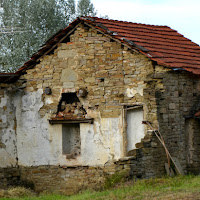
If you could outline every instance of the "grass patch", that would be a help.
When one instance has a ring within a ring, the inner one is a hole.
[[[4,196],[6,199],[22,198],[32,196],[32,197],[35,196],[35,193],[30,189],[22,187],[14,187],[12,188],[12,187],[6,190],[1,190],[0,188],[0,199],[3,199]]]
[[[173,178],[169,177],[165,177],[161,178],[133,181],[122,183],[116,187],[97,192],[93,191],[85,191],[79,194],[70,196],[56,195],[41,195],[38,197],[30,195],[26,197],[20,197],[0,198],[2,200],[61,200],[118,200],[175,200],[186,200],[191,199],[196,200],[200,199],[200,176],[178,176]],[[116,180],[120,180],[121,175],[117,175],[112,177],[111,182]],[[108,183],[109,187],[113,184]]]
[[[111,188],[117,184],[120,183],[124,183],[126,179],[127,176],[128,178],[129,172],[130,171],[122,171],[118,172],[114,173],[116,174],[110,175],[108,176],[105,181],[104,186],[103,185],[104,190]]]

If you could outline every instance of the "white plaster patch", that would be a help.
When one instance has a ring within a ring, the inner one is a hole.
[[[7,105],[7,96],[5,94],[5,97],[1,98],[0,108],[1,106],[1,108]]]
[[[50,98],[46,98],[45,101],[46,106],[48,104],[52,104],[53,102],[54,101]]]
[[[2,121],[1,133],[0,134],[1,143],[3,143],[3,148],[0,148],[0,167],[5,167],[16,166],[17,161],[16,158],[17,157],[16,150],[16,138],[14,126],[15,122],[15,108],[12,102],[12,95],[9,95],[9,93],[5,93],[3,98],[1,98],[1,102],[0,107],[2,107],[6,106],[7,109],[1,109],[1,117],[0,117]]]
[[[17,107],[16,116],[17,114],[17,135],[18,157],[18,161],[19,165],[26,166],[48,165],[51,161],[50,148],[50,138],[48,130],[49,125],[48,121],[45,117],[41,118],[38,112],[43,105],[42,98],[42,94],[43,92],[42,89],[35,92],[30,92],[25,94],[22,98],[22,103],[16,103]]]
[[[127,151],[131,150],[136,148],[135,144],[142,141],[141,140],[145,135],[144,132],[144,125],[142,124],[143,118],[143,109],[141,108],[136,108],[138,109],[128,110],[127,113]]]
[[[137,90],[136,90],[133,88],[127,88],[126,91],[127,98],[128,97],[130,98],[133,97],[137,94]]]
[[[76,157],[75,159],[66,159],[66,156],[62,154],[62,124],[54,125],[50,125],[46,117],[41,118],[38,111],[42,106],[42,91],[38,91],[27,93],[23,96],[21,104],[17,102],[17,135],[18,157],[18,161],[19,165],[26,166],[51,165],[91,165],[103,165],[110,159],[118,159],[123,156],[122,146],[123,141],[120,117],[118,118],[112,118],[100,119],[92,124],[84,123],[80,125],[81,151],[81,155]],[[93,115],[99,116],[99,112],[93,111]],[[50,99],[45,103],[50,103]]]
[[[5,149],[0,149],[0,156],[1,154],[0,159],[0,167],[3,168],[11,166],[16,166],[16,161],[12,155],[13,154],[9,154]]]
[[[122,155],[122,146],[123,140],[122,135],[122,131],[120,122],[120,118],[107,118],[100,120],[100,122],[95,121],[94,124],[81,123],[80,126],[81,150],[81,155],[73,159],[66,159],[66,156],[62,154],[62,126],[61,124],[49,126],[50,136],[49,140],[50,140],[50,156],[49,164],[72,166],[73,165],[87,165],[91,166],[98,165],[103,165],[110,159],[119,159]],[[103,127],[103,129],[100,128]]]
[[[144,86],[145,85],[139,84],[137,88],[137,92],[141,95],[139,96],[143,96],[143,92]]]
[[[41,95],[43,94],[43,90],[42,89],[38,89],[38,91],[36,92],[29,92],[25,95],[22,98],[22,110],[24,111],[35,110],[39,111],[39,109],[43,106],[43,102],[41,100]]]
[[[11,128],[7,128],[2,137],[2,141],[5,146],[6,146],[5,149],[0,149],[0,167],[2,167],[15,166],[17,162],[16,161],[16,155],[15,140],[16,142],[15,131]]]
[[[101,128],[103,139],[103,144],[105,144],[109,151],[108,158],[109,159],[119,159],[122,155],[121,143],[123,142],[122,134],[122,128],[121,130],[122,125],[120,124],[120,120],[121,116],[117,118],[102,118],[101,121]]]
[[[6,115],[2,115],[1,118],[3,123],[6,123],[7,121],[7,116]]]
[[[141,84],[140,85],[139,84],[137,88],[128,88],[126,89],[126,93],[127,97],[131,98],[135,96],[136,94],[140,94],[138,95],[143,96],[143,92],[144,86],[145,85]]]
[[[7,128],[4,132],[3,136],[2,137],[2,142],[7,145],[8,145],[8,148],[10,148],[12,143],[13,143],[13,140],[14,142],[16,138],[15,137],[15,132],[13,128]]]
[[[102,142],[103,139],[99,132],[97,133],[94,132],[94,129],[92,124],[81,124],[81,160],[83,164],[90,165],[96,165],[105,164],[105,163],[108,159],[108,151],[107,149]]]

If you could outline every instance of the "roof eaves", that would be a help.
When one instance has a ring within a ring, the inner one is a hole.
[[[0,83],[12,83],[16,81],[17,79],[18,81],[18,79],[21,75],[21,73],[0,73]]]

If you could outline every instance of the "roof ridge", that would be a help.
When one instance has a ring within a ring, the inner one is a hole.
[[[144,25],[148,26],[161,27],[166,27],[171,29],[169,26],[165,25],[156,25],[150,24],[140,23],[128,21],[118,20],[111,19],[107,19],[99,17],[95,17],[87,16],[86,18],[97,19],[98,19],[106,21],[111,21],[115,22],[128,23],[133,24]],[[84,18],[86,17],[79,17],[81,18],[79,19]],[[176,30],[172,29],[173,30],[177,32]]]
[[[18,73],[25,73],[26,70],[31,68],[35,66],[41,57],[47,54],[57,47],[57,44],[63,41],[67,37],[74,32],[81,22],[82,23],[93,28],[115,40],[127,46],[131,49],[134,49],[146,56],[150,59],[156,61],[157,63],[167,67],[174,68],[181,67],[182,69],[184,65],[191,67],[195,67],[195,70],[191,71],[195,74],[200,74],[200,63],[198,59],[192,59],[195,57],[200,57],[200,46],[192,41],[185,37],[177,31],[167,26],[157,25],[153,25],[138,23],[117,20],[100,18],[98,17],[83,16],[78,18],[71,23],[65,28],[57,33],[47,41],[43,47],[36,53],[32,55],[31,59],[25,63],[22,67],[18,69]],[[169,57],[171,53],[173,56]]]

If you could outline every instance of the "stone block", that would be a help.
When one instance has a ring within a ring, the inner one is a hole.
[[[159,144],[155,142],[151,142],[151,147],[157,147],[158,145]]]
[[[64,82],[63,84],[63,88],[74,88],[75,85],[74,82]]]
[[[158,110],[160,111],[158,112],[163,113],[167,113],[167,109],[166,108],[162,108]]]
[[[136,149],[135,149],[128,151],[127,155],[130,156],[134,156],[135,157],[137,152]]]
[[[74,82],[78,80],[78,74],[74,71],[70,69],[63,69],[62,72],[61,77],[61,81],[64,82]]]
[[[76,53],[75,51],[71,50],[59,50],[57,54],[58,56],[58,58],[68,58],[75,57]]]
[[[142,142],[138,143],[135,144],[136,148],[143,148],[144,146]]]
[[[175,110],[176,108],[176,104],[174,103],[169,103],[169,109],[171,110]]]
[[[85,82],[88,83],[95,82],[95,78],[93,77],[87,77],[89,78],[85,78]]]
[[[86,59],[91,60],[89,59],[94,59],[94,55],[88,55],[87,54]]]

